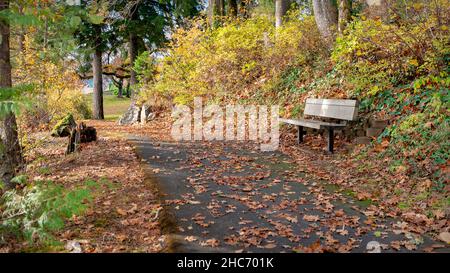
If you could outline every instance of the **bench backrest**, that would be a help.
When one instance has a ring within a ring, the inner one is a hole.
[[[358,113],[358,100],[327,99],[314,99],[308,98],[306,102],[304,113],[304,115],[317,116],[345,120],[356,120]]]

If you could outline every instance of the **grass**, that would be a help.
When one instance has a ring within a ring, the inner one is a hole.
[[[118,120],[122,114],[126,112],[126,111],[130,105],[131,101],[130,99],[125,97],[123,98],[119,98],[116,96],[110,93],[105,92],[103,98],[105,120],[114,121]],[[86,96],[89,102],[91,109],[92,109],[93,94],[88,94],[84,96]]]

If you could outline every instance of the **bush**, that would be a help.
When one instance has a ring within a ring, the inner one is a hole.
[[[67,190],[62,187],[51,182],[39,182],[35,184],[26,186],[23,190],[11,190],[4,193],[2,197],[1,211],[2,221],[0,225],[0,230],[2,237],[8,233],[15,234],[17,237],[26,239],[33,243],[47,243],[53,240],[51,233],[64,228],[64,220],[76,215],[81,214],[87,207],[86,201],[91,200],[90,191],[86,188],[71,190]]]
[[[323,48],[322,43],[313,18],[307,16],[300,19],[298,13],[292,13],[289,21],[281,28],[276,30],[270,19],[263,16],[258,16],[245,20],[224,21],[222,26],[212,29],[208,29],[205,22],[199,18],[191,22],[191,27],[184,29],[179,29],[174,33],[165,58],[161,62],[149,67],[156,67],[156,73],[151,82],[142,88],[148,97],[152,94],[157,94],[172,102],[184,104],[191,102],[194,96],[205,96],[213,100],[231,102],[239,100],[254,100],[256,91],[266,85],[269,80],[280,75],[285,68],[294,64],[299,65],[305,64]],[[150,57],[149,62],[155,62]]]
[[[345,30],[345,35],[338,37],[331,59],[336,63],[336,68],[346,84],[345,88],[348,92],[348,96],[357,95],[363,98],[367,96],[374,96],[387,89],[410,82],[416,78],[428,75],[438,75],[443,72],[446,78],[448,66],[448,57],[450,53],[449,44],[449,34],[447,25],[442,22],[441,14],[433,14],[433,4],[430,4],[429,14],[421,14],[422,5],[411,7],[413,16],[406,18],[394,18],[398,22],[386,24],[379,20],[356,20]]]
[[[88,103],[81,92],[83,84],[74,71],[76,71],[76,65],[73,61],[67,60],[55,60],[48,57],[46,49],[38,49],[33,46],[33,42],[26,34],[23,54],[21,54],[21,58],[17,58],[17,65],[14,72],[18,84],[32,85],[35,89],[27,95],[32,103],[30,111],[34,111],[40,115],[37,120],[48,121],[52,121],[57,120],[71,112],[77,119],[85,119],[91,117],[91,111]]]
[[[86,97],[82,95],[81,90],[65,89],[57,91],[51,91],[47,92],[47,108],[49,113],[52,118],[52,122],[60,119],[68,114],[72,113],[76,119],[88,119],[92,117],[92,113],[88,102]]]

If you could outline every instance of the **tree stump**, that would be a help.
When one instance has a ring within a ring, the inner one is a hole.
[[[71,114],[69,114],[57,123],[53,129],[51,135],[54,137],[68,137],[68,142],[66,150],[66,155],[78,151],[80,148],[80,143],[85,143],[92,142],[97,140],[96,129],[93,127],[88,127],[83,123],[77,124]]]
[[[80,143],[85,143],[92,142],[97,140],[96,129],[93,127],[89,127],[84,124],[85,123],[81,123],[74,128],[72,128],[66,152],[66,154],[69,154],[78,151],[80,147]]]
[[[72,129],[76,127],[77,125],[74,118],[72,114],[68,114],[68,115],[61,119],[54,127],[51,133],[52,137],[66,137],[71,135]]]

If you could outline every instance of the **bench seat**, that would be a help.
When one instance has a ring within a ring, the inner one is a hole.
[[[358,101],[354,100],[330,99],[317,99],[307,98],[304,111],[304,116],[310,116],[324,118],[330,118],[336,120],[345,121],[341,123],[334,123],[311,119],[285,119],[281,118],[280,122],[296,126],[298,130],[297,138],[299,143],[303,142],[303,135],[305,134],[304,127],[316,129],[326,129],[328,132],[328,151],[333,154],[334,138],[334,130],[343,128],[348,125],[345,123],[348,121],[356,120],[358,113]]]
[[[346,126],[346,124],[340,123],[332,123],[315,120],[305,119],[285,119],[281,118],[280,120],[281,122],[293,125],[306,127],[316,129],[340,128],[342,128]]]

